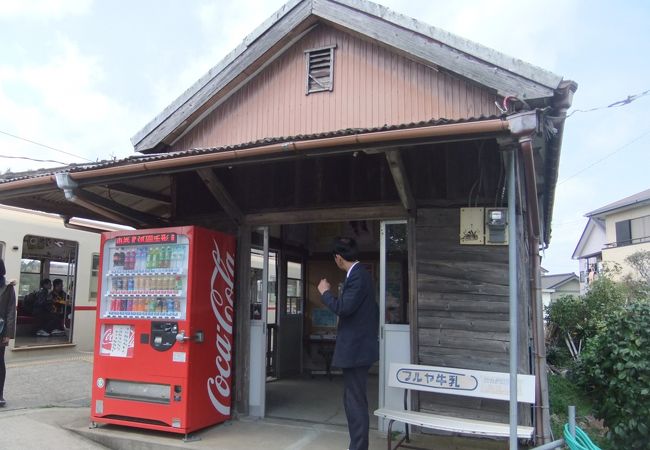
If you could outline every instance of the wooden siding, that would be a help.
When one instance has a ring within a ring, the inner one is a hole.
[[[509,346],[508,246],[467,246],[459,244],[460,209],[445,209],[419,209],[416,221],[417,283],[417,363],[431,365],[503,372],[509,372]],[[433,394],[420,394],[419,405],[421,409],[475,419],[508,421],[508,402]],[[515,237],[518,241],[520,274],[519,278],[519,321],[520,325],[519,348],[519,373],[530,374],[529,340],[530,328],[527,287],[528,273],[527,255],[522,244],[523,231],[520,224],[516,229]],[[521,418],[520,423],[530,424],[530,408],[522,405],[519,409]]]
[[[171,146],[173,150],[219,146],[242,143],[264,138],[309,134],[348,128],[363,128],[408,123],[441,118],[458,119],[499,113],[494,104],[496,96],[486,89],[406,58],[375,43],[366,41],[337,29],[321,24],[312,31],[192,128],[188,133]],[[335,45],[333,90],[305,95],[305,50]]]

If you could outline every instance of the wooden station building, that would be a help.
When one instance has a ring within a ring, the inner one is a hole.
[[[548,245],[564,123],[576,83],[364,0],[291,0],[132,138],[137,157],[4,176],[0,185],[0,203],[76,217],[109,221],[141,228],[195,224],[236,234],[238,240],[235,390],[235,412],[264,417],[264,386],[267,376],[280,378],[309,369],[317,356],[307,348],[310,337],[330,333],[335,325],[319,304],[315,287],[321,275],[335,281],[344,278],[331,261],[330,244],[337,234],[357,236],[363,260],[376,279],[382,319],[379,404],[393,401],[382,383],[382,372],[390,361],[508,372],[509,363],[509,284],[518,283],[518,373],[537,375],[537,405],[520,409],[520,424],[535,425],[537,438],[546,439],[549,433],[541,307],[539,250]],[[417,408],[471,418],[509,420],[506,402],[430,395],[420,395]],[[517,247],[517,279],[509,277],[509,241]],[[516,223],[498,222],[509,208],[516,208]],[[507,183],[516,185],[516,201],[508,205]],[[515,177],[508,177],[507,162],[513,160]],[[260,274],[266,258],[267,280]]]

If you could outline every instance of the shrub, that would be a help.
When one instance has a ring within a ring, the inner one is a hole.
[[[604,320],[624,306],[628,299],[629,295],[624,285],[613,281],[606,276],[602,276],[592,283],[588,292],[581,297],[564,296],[551,303],[546,309],[547,332],[549,351],[552,355],[552,348],[566,346],[573,360],[578,360],[584,343],[597,333]]]
[[[650,441],[650,302],[635,302],[605,318],[597,335],[589,339],[583,352],[578,373],[578,381],[590,391],[596,407],[596,415],[604,420],[605,425],[609,428],[608,437],[617,448],[634,449],[647,449]]]

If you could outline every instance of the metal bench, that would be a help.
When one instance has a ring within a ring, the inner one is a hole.
[[[504,400],[509,401],[509,373],[479,371],[454,368],[391,363],[388,382],[390,387],[404,389],[404,409],[380,408],[374,414],[389,421],[387,435],[387,446],[388,450],[400,447],[414,448],[403,443],[409,441],[409,425],[430,429],[476,436],[509,437],[510,424],[461,418],[425,412],[409,411],[408,406],[408,393],[413,390],[464,396]],[[518,393],[517,398],[518,402],[535,403],[534,375],[518,375]],[[392,426],[395,421],[405,423],[405,436],[392,448]],[[532,439],[534,428],[526,426],[517,426],[518,439]]]

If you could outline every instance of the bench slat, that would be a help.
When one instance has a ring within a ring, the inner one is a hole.
[[[376,416],[390,420],[394,420],[422,427],[452,432],[483,436],[509,437],[509,424],[505,424],[453,417],[420,412],[394,410],[386,408],[382,408],[373,412]],[[517,429],[518,438],[525,439],[531,439],[534,429],[526,426],[518,426]]]

